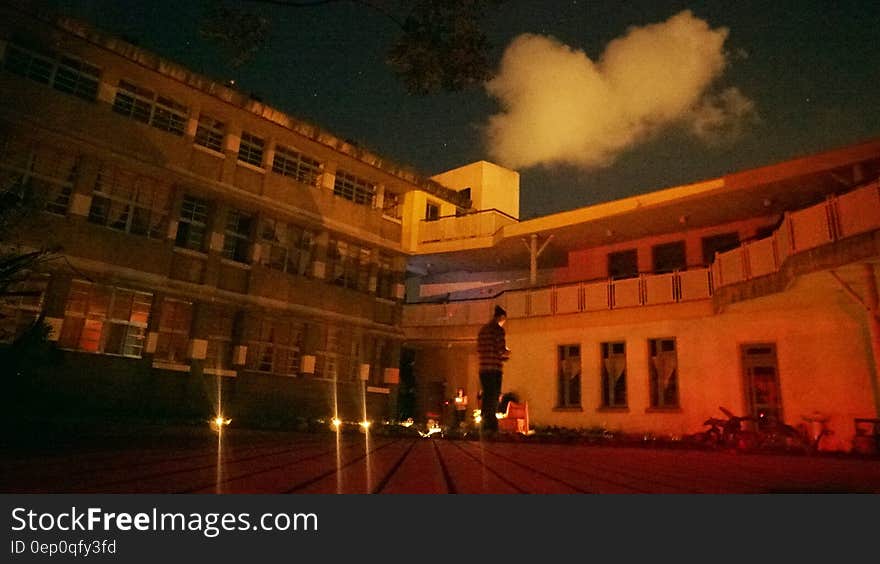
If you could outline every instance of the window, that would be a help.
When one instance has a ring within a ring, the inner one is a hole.
[[[328,271],[330,275],[329,281],[340,286],[361,291],[368,291],[371,250],[349,243],[331,239],[328,249]]]
[[[34,324],[42,310],[45,292],[48,281],[44,276],[32,276],[27,279],[10,283],[4,289],[4,295],[0,300],[0,343],[9,343],[21,335]]]
[[[310,231],[266,217],[261,223],[260,230],[260,238],[263,244],[263,251],[260,258],[261,264],[268,267],[292,274],[305,275],[309,272],[313,258],[314,234]]]
[[[579,407],[581,404],[581,366],[580,345],[564,345],[558,347],[558,392],[557,407]]]
[[[652,249],[653,269],[654,273],[666,273],[686,269],[685,241],[677,241],[654,246]]]
[[[126,172],[114,167],[102,166],[95,183],[89,217],[90,222],[123,232],[159,239],[165,237],[165,221],[167,217],[168,197],[167,191],[156,180]]]
[[[228,369],[231,365],[232,337],[234,322],[234,312],[220,307],[206,307],[206,326],[207,352],[204,366],[208,369]]]
[[[12,44],[8,44],[5,53],[4,68],[9,71],[31,79],[42,84],[50,84],[54,73],[55,61],[50,57],[33,52]]]
[[[81,281],[73,281],[67,301],[59,343],[59,347],[90,352],[136,357],[141,357],[153,294],[115,287],[97,285]]]
[[[303,333],[302,325],[294,322],[283,320],[273,320],[262,318],[257,321],[258,326],[253,340],[249,346],[249,368],[255,371],[295,376],[299,374]]]
[[[50,146],[33,144],[16,138],[8,137],[0,141],[0,189],[10,189],[17,186],[34,194],[46,211],[64,216],[69,206],[74,182],[78,176],[79,162],[78,156]]]
[[[207,201],[186,194],[183,200],[180,213],[175,245],[179,247],[200,251],[204,250],[207,230],[208,210],[209,205]]]
[[[225,132],[225,124],[207,115],[200,115],[195,137],[194,142],[197,145],[202,146],[217,152],[222,152]]]
[[[649,364],[650,380],[650,404],[652,408],[679,408],[678,377],[676,340],[672,338],[649,339],[650,360]]]
[[[98,68],[75,58],[63,55],[58,59],[38,54],[9,43],[5,52],[4,68],[9,71],[31,79],[44,84],[51,85],[57,90],[90,101],[94,101],[97,95],[101,72]]]
[[[428,221],[433,221],[439,219],[440,215],[440,206],[436,204],[428,201],[426,205],[425,218]]]
[[[238,262],[247,263],[249,259],[248,254],[250,248],[251,236],[251,230],[254,217],[238,210],[232,209],[227,214],[226,226],[224,234],[224,239],[222,255],[226,258]]]
[[[702,245],[703,263],[707,265],[711,264],[714,260],[716,253],[720,253],[731,250],[738,247],[740,243],[738,233],[732,232],[702,238]]]
[[[291,149],[281,146],[277,146],[275,151],[272,170],[276,173],[293,178],[302,183],[312,186],[317,186],[322,171],[322,167],[321,163],[314,159],[305,156]]]
[[[157,345],[154,358],[174,362],[186,362],[188,357],[189,336],[192,322],[193,308],[192,302],[168,298],[164,298],[161,307],[159,320]]]
[[[334,186],[334,195],[341,197],[360,205],[372,206],[374,202],[375,192],[375,186],[367,181],[340,170],[336,174]]]
[[[400,195],[394,192],[388,191],[386,190],[384,194],[383,203],[383,215],[400,220],[402,216]]]
[[[626,348],[624,342],[615,342],[611,343],[602,343],[602,407],[627,407],[626,367]]]
[[[148,89],[140,87],[124,80],[120,80],[114,101],[113,110],[117,113],[134,120],[149,124],[156,128],[179,136],[183,136],[188,116],[188,107],[168,97],[159,95]]]
[[[378,297],[389,299],[393,298],[394,283],[395,275],[392,268],[392,260],[390,256],[380,252],[378,255],[378,261],[377,284],[376,293]]]
[[[341,333],[340,329],[327,326],[325,336],[325,342],[324,349],[316,355],[316,369],[315,376],[328,379],[337,379],[340,374],[345,372],[339,372],[340,366],[340,350],[342,350]]]
[[[240,148],[239,146],[238,160],[258,167],[262,167],[262,163],[264,148],[264,140],[246,132],[241,134]]]
[[[609,277],[613,279],[621,279],[637,277],[639,273],[638,269],[637,252],[634,248],[630,250],[616,252],[608,254],[608,267]]]

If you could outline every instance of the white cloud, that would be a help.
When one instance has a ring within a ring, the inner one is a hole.
[[[693,134],[707,143],[715,145],[736,140],[742,136],[745,127],[750,123],[754,123],[757,119],[754,102],[746,97],[736,87],[731,87],[716,95],[706,95],[701,102],[690,114],[690,129]]]
[[[727,62],[723,48],[728,32],[726,28],[711,29],[707,22],[696,17],[689,11],[684,11],[661,23],[630,28],[625,35],[610,42],[596,63],[583,52],[565,45],[552,37],[524,34],[514,39],[504,52],[498,75],[486,84],[487,92],[500,101],[503,111],[490,117],[485,132],[491,158],[511,168],[525,168],[538,165],[567,164],[588,168],[607,166],[621,153],[664,128],[677,123],[691,123],[691,132],[705,140],[720,132],[738,130],[736,124],[753,112],[754,104],[734,88],[713,97],[708,90],[723,72]]]

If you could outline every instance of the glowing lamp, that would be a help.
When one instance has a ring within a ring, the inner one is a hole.
[[[371,422],[366,420],[359,423],[359,424],[362,428],[367,429],[371,426]]]
[[[229,425],[231,423],[231,419],[225,418],[221,415],[217,415],[212,421],[213,425],[219,428]]]
[[[342,422],[341,420],[335,417],[331,420],[331,423],[333,427],[338,429],[341,426]]]

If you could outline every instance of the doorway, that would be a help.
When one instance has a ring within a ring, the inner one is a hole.
[[[775,343],[762,343],[742,345],[742,360],[745,390],[748,407],[748,414],[760,421],[783,421],[776,349]]]

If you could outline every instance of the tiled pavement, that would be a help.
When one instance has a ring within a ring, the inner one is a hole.
[[[227,430],[222,437],[199,429],[179,433],[116,437],[111,440],[61,445],[27,453],[12,448],[0,452],[0,492],[207,493],[705,493],[828,492],[880,492],[880,461],[822,456],[794,456],[603,446],[465,441],[413,437],[397,438],[357,434],[316,434]]]

